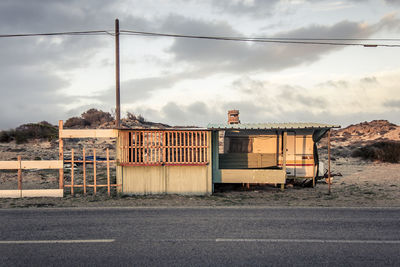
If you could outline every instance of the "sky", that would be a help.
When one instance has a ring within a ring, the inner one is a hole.
[[[400,125],[400,48],[386,47],[367,48],[360,46],[334,46],[235,42],[121,35],[120,39],[121,81],[121,101],[122,117],[128,112],[143,115],[147,120],[176,125],[192,125],[205,126],[209,123],[225,123],[228,109],[239,109],[241,123],[272,122],[316,122],[346,125],[377,119],[385,119]],[[33,33],[97,30],[114,30],[114,19],[119,18],[121,30],[129,30],[191,35],[287,38],[400,38],[400,1],[392,0],[200,0],[137,0],[1,0],[0,5],[0,34]],[[0,129],[9,129],[24,123],[46,121],[56,124],[58,120],[76,116],[92,107],[113,113],[115,106],[115,73],[114,36],[68,36],[0,38]]]

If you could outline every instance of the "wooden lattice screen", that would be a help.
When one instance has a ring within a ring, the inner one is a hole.
[[[208,153],[210,148],[208,131],[165,131],[141,130],[139,131],[122,131],[120,134],[120,165],[131,166],[168,165],[206,165],[209,161]]]

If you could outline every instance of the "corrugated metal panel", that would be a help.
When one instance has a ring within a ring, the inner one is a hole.
[[[248,130],[278,130],[283,129],[281,130],[294,129],[319,129],[336,128],[340,128],[340,125],[335,125],[319,123],[249,123],[247,124],[210,124],[206,127],[213,130],[227,130],[231,129]]]

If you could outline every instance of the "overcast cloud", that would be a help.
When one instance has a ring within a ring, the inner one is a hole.
[[[389,119],[398,124],[399,100],[391,97],[397,93],[400,71],[400,59],[396,49],[377,48],[367,55],[364,49],[354,50],[340,46],[262,44],[184,39],[171,39],[151,37],[124,37],[121,42],[123,54],[121,93],[122,110],[143,114],[147,119],[178,125],[205,125],[209,122],[225,122],[227,109],[240,108],[242,122],[286,121],[316,121],[343,124],[354,123],[360,120]],[[0,34],[94,30],[113,30],[114,18],[119,17],[121,28],[142,31],[219,36],[256,36],[270,37],[329,38],[377,38],[397,36],[400,31],[398,9],[398,1],[384,0],[363,1],[359,0],[330,2],[319,0],[289,1],[230,0],[188,1],[112,1],[100,0],[78,1],[58,1],[2,0],[0,4]],[[46,120],[55,123],[70,116],[76,116],[89,107],[99,108],[109,111],[114,108],[114,77],[113,36],[73,36],[69,37],[48,37],[0,38],[0,129],[6,129],[24,123]],[[352,67],[342,72],[339,61],[353,56]],[[326,8],[319,8],[319,13],[307,13],[308,7],[330,5]],[[273,33],[267,31],[266,25],[275,25]],[[368,64],[356,65],[368,56]],[[342,13],[335,12],[338,7],[344,9]]]

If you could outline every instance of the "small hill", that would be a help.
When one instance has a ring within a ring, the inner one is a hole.
[[[400,161],[400,127],[386,120],[375,120],[368,122],[364,122],[357,124],[351,125],[345,128],[332,131],[331,140],[332,147],[333,149],[332,154],[334,158],[349,157],[358,157],[367,160],[396,163]],[[319,144],[321,153],[326,154],[327,137],[324,137]]]
[[[17,144],[26,143],[32,140],[41,140],[52,141],[58,139],[58,125],[53,125],[45,121],[37,123],[29,123],[21,125],[14,129],[0,131],[0,143],[8,143],[15,141]],[[89,109],[81,114],[79,117],[72,117],[66,120],[65,121],[63,127],[66,129],[110,129],[115,127],[115,122],[114,118],[110,113],[95,109]],[[166,124],[147,121],[142,115],[135,115],[132,113],[128,112],[125,117],[121,119],[121,128],[133,129],[138,128],[169,128],[170,126]]]
[[[373,143],[380,141],[400,141],[400,127],[386,120],[375,120],[368,122],[364,122],[357,124],[351,125],[345,128],[332,131],[332,143],[343,146],[368,144]]]

